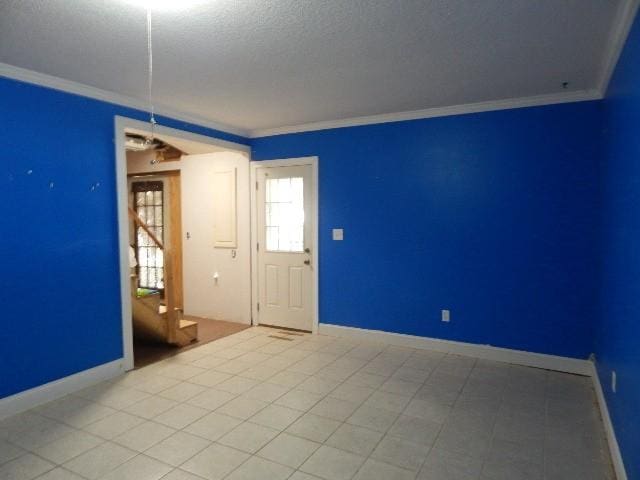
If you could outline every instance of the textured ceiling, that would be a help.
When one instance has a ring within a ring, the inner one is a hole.
[[[620,0],[273,0],[269,1],[209,0],[190,9],[154,12],[155,102],[217,122],[249,130],[495,100],[563,92],[562,82],[569,81],[568,90],[596,89],[603,70]],[[140,99],[146,98],[146,19],[144,10],[121,0],[0,0],[0,62],[5,63]]]

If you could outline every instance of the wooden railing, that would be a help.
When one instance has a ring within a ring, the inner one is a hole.
[[[163,244],[140,217],[135,210],[129,207],[129,215],[136,225],[140,227],[163,252],[164,266],[164,284],[165,300],[167,312],[166,337],[169,343],[175,343],[180,320],[175,310],[174,291],[174,285],[172,267],[174,265],[172,261],[172,253],[169,249],[165,249]]]
[[[129,214],[130,218],[134,221],[134,223],[144,230],[154,243],[162,250],[164,250],[164,245],[150,229],[147,225],[131,207],[129,207]]]

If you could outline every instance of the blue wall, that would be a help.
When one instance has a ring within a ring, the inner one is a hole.
[[[603,222],[603,249],[604,257],[600,323],[596,334],[598,367],[609,408],[623,455],[630,480],[640,480],[640,423],[638,416],[640,401],[640,19],[637,18],[615,72],[604,103],[603,116],[605,131],[603,141]],[[610,387],[611,373],[614,369],[617,373],[619,393],[613,394]]]
[[[0,277],[0,398],[121,357],[122,353],[115,183],[114,114],[146,120],[144,113],[85,98],[0,78],[0,154],[3,158],[0,176],[0,263],[2,270]],[[243,143],[248,141],[235,136],[161,118],[160,124]]]
[[[597,292],[598,212],[598,150],[590,140],[599,134],[600,102],[588,102],[261,138],[251,141],[257,159],[315,155],[320,156],[321,322],[363,327],[584,358],[592,351],[594,300]],[[5,160],[0,186],[3,224],[0,248],[3,270],[1,289],[3,314],[0,398],[117,358],[122,355],[118,285],[113,132],[113,115],[146,119],[142,112],[0,78],[0,143]],[[162,118],[165,125],[246,143],[244,139]],[[345,242],[330,241],[330,228],[345,227]],[[452,309],[452,323],[443,325],[439,319],[441,308]]]
[[[411,334],[583,358],[592,352],[598,282],[599,222],[598,143],[601,102],[586,102],[266,137],[252,140],[253,158],[258,160],[315,155],[319,156],[320,212],[320,322]],[[345,241],[331,241],[331,228],[345,228]],[[451,324],[440,322],[440,309],[451,309]]]

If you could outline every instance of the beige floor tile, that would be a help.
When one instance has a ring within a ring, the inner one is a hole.
[[[432,422],[418,418],[405,415],[400,415],[388,432],[388,434],[416,443],[428,446],[433,445],[442,427],[441,423]]]
[[[386,479],[453,480],[612,480],[613,475],[592,385],[581,377],[436,352],[310,335],[291,335],[292,341],[283,342],[268,337],[274,329],[255,327],[84,390],[0,422],[0,478],[55,480],[99,479],[174,480],[285,478],[292,480]]]
[[[152,375],[138,383],[131,385],[135,389],[143,391],[150,394],[156,394],[176,385],[182,383],[179,380],[161,376],[157,375]]]
[[[323,395],[315,393],[300,390],[292,390],[282,396],[274,402],[275,404],[302,411],[307,411],[311,408],[323,398]]]
[[[178,402],[184,402],[207,390],[207,387],[189,382],[182,382],[160,392],[158,395],[164,398]]]
[[[432,449],[428,455],[426,460],[418,476],[418,480],[430,480],[449,479],[456,480],[479,479],[483,460],[469,456],[437,449]]]
[[[7,480],[30,480],[54,468],[54,464],[36,456],[31,454],[27,454],[14,459],[0,466],[0,479]]]
[[[91,480],[94,480],[101,477],[121,464],[137,455],[137,452],[116,444],[110,442],[106,442],[91,450],[86,452],[71,460],[65,463],[63,467]]]
[[[185,432],[177,432],[169,437],[158,443],[146,451],[145,454],[160,461],[173,466],[178,466],[192,457],[211,444],[210,441],[194,435],[189,434]]]
[[[212,388],[213,389],[207,389],[201,393],[187,400],[187,403],[192,405],[212,411],[216,409],[237,397],[237,395]]]
[[[372,459],[368,459],[360,469],[354,478],[354,480],[415,480],[415,472],[391,465]],[[442,479],[433,479],[436,480],[449,480],[444,478]]]
[[[345,451],[326,446],[322,446],[304,463],[300,469],[304,472],[316,475],[327,480],[348,480],[352,478],[364,462],[365,458]]]
[[[261,383],[244,393],[243,395],[249,398],[255,398],[267,402],[273,402],[289,391],[289,388],[283,386],[270,383]]]
[[[383,433],[354,425],[344,423],[340,426],[329,438],[326,442],[327,445],[361,455],[366,457],[370,455],[383,437]]]
[[[244,396],[239,396],[232,401],[228,402],[216,410],[219,413],[242,419],[247,419],[253,416],[269,404],[257,399]]]
[[[303,472],[299,471],[295,471],[293,474],[288,480],[323,480],[319,477]]]
[[[235,448],[242,451],[253,454],[278,435],[279,431],[274,429],[253,423],[245,422],[228,433],[218,440],[218,443]]]
[[[210,480],[219,480],[223,478],[238,467],[248,459],[249,455],[232,448],[217,444],[213,444],[183,464],[180,469],[182,469]]]
[[[193,377],[188,381],[195,384],[206,387],[212,387],[217,385],[232,377],[232,375],[227,373],[220,372],[213,370],[209,370],[194,377]]]
[[[356,410],[346,421],[346,423],[360,426],[381,432],[385,432],[392,426],[399,414],[390,411],[363,405]]]
[[[197,476],[180,469],[175,469],[162,478],[162,480],[202,480],[202,477]]]
[[[88,433],[80,431],[76,431],[68,434],[36,449],[34,453],[56,464],[61,464],[79,455],[84,452],[93,448],[104,442],[104,440]]]
[[[194,377],[205,372],[205,369],[200,368],[190,365],[175,364],[171,364],[163,368],[158,371],[159,375],[183,381]]]
[[[290,468],[259,457],[252,457],[244,463],[230,474],[225,480],[262,480],[266,479],[273,480],[284,480],[290,477],[294,470]]]
[[[10,432],[7,438],[8,441],[27,450],[34,450],[39,447],[75,431],[75,429],[54,420],[43,417],[41,422],[33,425],[29,425],[26,429],[14,432]]]
[[[103,477],[101,480],[157,480],[161,478],[173,469],[166,464],[159,461],[143,455],[139,455],[121,465]]]
[[[216,389],[239,395],[245,392],[258,385],[260,382],[251,379],[238,376],[234,376],[216,385]]]
[[[311,408],[310,413],[340,421],[343,421],[353,414],[353,413],[359,405],[353,402],[347,400],[343,400],[331,397],[326,397],[319,401],[316,405]]]
[[[130,449],[142,452],[176,432],[175,429],[151,421],[147,421],[114,438],[113,441]]]
[[[270,383],[276,384],[291,388],[295,387],[301,383],[308,378],[308,375],[303,374],[289,371],[282,371],[269,379]]]
[[[390,411],[395,413],[399,413],[403,411],[410,401],[412,397],[381,391],[376,391],[365,401],[363,405],[366,406]]]
[[[286,432],[310,440],[318,442],[323,442],[340,426],[340,422],[308,413],[299,418],[299,419],[287,428]]]
[[[103,419],[84,427],[83,430],[106,439],[111,439],[146,421],[142,418],[121,411],[113,414]]]
[[[179,403],[159,396],[150,396],[140,401],[123,409],[127,413],[150,420],[151,419],[177,405]]]
[[[172,408],[155,417],[154,421],[176,429],[182,429],[210,412],[208,410],[187,404],[180,404]]]
[[[196,421],[183,430],[187,432],[207,439],[213,441],[217,440],[224,435],[239,425],[242,421],[236,418],[231,417],[214,412],[212,412]]]
[[[217,365],[214,370],[225,373],[233,375],[237,375],[247,370],[253,366],[253,364],[245,362],[241,360],[242,356],[232,360],[228,360],[227,362]]]
[[[293,468],[297,468],[305,462],[322,444],[315,442],[283,432],[261,449],[257,455],[276,462]]]
[[[278,405],[272,404],[266,407],[255,415],[249,419],[249,421],[273,428],[279,430],[284,430],[301,416],[303,412]]]
[[[41,476],[37,477],[37,480],[84,480],[83,478],[76,474],[72,472],[61,467],[57,467]]]
[[[383,462],[411,470],[415,472],[419,470],[427,455],[429,448],[423,445],[387,435],[381,441],[371,455],[371,457]]]
[[[360,386],[346,382],[334,389],[329,395],[331,397],[350,401],[361,404],[375,392],[374,388]]]
[[[21,448],[3,440],[0,440],[0,465],[1,465],[20,456],[27,452]]]

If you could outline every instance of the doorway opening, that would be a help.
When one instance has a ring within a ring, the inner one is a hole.
[[[138,368],[244,329],[251,325],[251,300],[249,148],[243,145],[158,126],[154,130],[153,141],[147,123],[116,116],[116,144],[123,337],[125,369]]]
[[[124,369],[130,370],[233,333],[253,325],[318,332],[318,158],[312,157],[250,162],[250,148],[244,145],[161,126],[155,126],[152,142],[148,123],[115,116],[116,163]]]

